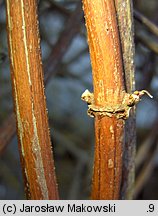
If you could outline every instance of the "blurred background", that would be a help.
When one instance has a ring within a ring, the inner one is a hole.
[[[45,77],[46,93],[49,121],[54,153],[57,177],[61,199],[89,199],[93,166],[94,136],[93,119],[87,116],[87,105],[80,100],[81,95],[86,88],[92,91],[92,81],[91,68],[84,22],[83,13],[80,6],[80,0],[38,0],[42,55]],[[158,0],[134,0],[135,47],[136,45],[135,61],[136,72],[135,77],[137,90],[146,89],[154,96],[154,100],[146,97],[137,105],[137,144],[136,167],[136,182],[135,186],[134,199],[158,199],[158,139],[158,43],[158,30],[155,25],[158,25]],[[5,11],[5,0],[0,0],[0,199],[24,199],[23,183],[21,173],[14,117],[12,113],[13,109],[8,52],[7,47],[6,22]],[[142,20],[147,19],[148,25]],[[154,22],[155,26],[152,26]]]

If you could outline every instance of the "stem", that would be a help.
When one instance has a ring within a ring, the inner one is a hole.
[[[19,148],[25,184],[26,195],[28,199],[58,199],[58,194],[54,166],[54,162],[52,156],[52,152],[49,132],[45,98],[43,83],[43,74],[40,50],[40,44],[37,15],[37,4],[36,0],[6,0],[7,12],[8,38],[11,70],[14,104],[17,123],[17,129],[19,141]]]
[[[133,8],[132,1],[130,0],[115,0],[115,7],[116,7],[118,23],[121,43],[123,58],[124,71],[125,75],[126,91],[131,94],[135,89],[134,72],[135,72],[134,65],[134,55],[135,51],[134,46],[134,39],[133,34],[134,36],[133,19]],[[122,175],[121,198],[123,199],[132,199],[133,195],[134,188],[135,168],[135,158],[136,136],[136,131],[135,114],[135,110],[133,107],[132,110],[130,114],[130,118],[126,121],[125,128],[125,146],[123,158],[123,171]]]
[[[83,0],[84,9],[87,29],[89,46],[91,58],[94,89],[94,103],[98,106],[104,106],[104,104],[108,104],[111,106],[115,106],[122,103],[125,96],[125,91],[123,71],[121,51],[120,48],[119,34],[117,26],[116,14],[114,2],[113,0],[103,0],[97,1]],[[114,116],[110,117],[104,116],[105,117],[97,116],[95,119],[95,153],[94,170],[92,186],[92,199],[120,199],[120,188],[122,173],[122,157],[124,130],[124,120],[118,119]]]
[[[76,34],[78,34],[82,23],[82,19],[83,13],[81,9],[81,2],[79,2],[76,9],[70,16],[68,19],[67,24],[64,30],[60,36],[58,41],[52,49],[52,51],[50,55],[46,61],[44,65],[45,82],[45,86],[47,86],[47,85],[53,76],[54,76],[58,73],[61,61],[61,60],[66,52],[73,39]],[[5,149],[16,132],[16,130],[14,126],[15,125],[15,121],[13,117],[12,118],[13,112],[5,121],[5,122],[0,129],[0,131],[3,131],[2,135],[0,135],[0,143],[1,147],[0,148],[0,154]],[[1,142],[1,138],[4,134],[4,130],[7,137],[7,139],[2,138]],[[9,124],[10,126],[8,127],[5,126]],[[75,28],[74,30],[74,26],[75,24]],[[12,130],[9,129],[11,128]]]

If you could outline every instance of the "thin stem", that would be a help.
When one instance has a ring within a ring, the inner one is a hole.
[[[156,36],[158,36],[158,27],[155,25],[157,24],[155,24],[142,14],[138,11],[135,9],[134,11],[134,15],[135,19],[146,26],[150,32],[154,34]]]
[[[115,5],[117,13],[118,24],[120,36],[121,45],[123,57],[123,64],[124,68],[125,80],[126,91],[131,94],[135,89],[135,85],[134,74],[135,76],[134,59],[135,50],[134,43],[134,38],[133,15],[133,8],[132,1],[128,0],[115,0]],[[122,184],[121,189],[121,198],[124,199],[132,199],[134,189],[135,169],[135,157],[136,137],[136,133],[135,114],[135,110],[133,107],[132,110],[130,114],[130,118],[126,121],[125,128],[125,142],[123,160]]]

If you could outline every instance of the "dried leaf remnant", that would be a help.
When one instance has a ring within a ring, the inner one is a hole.
[[[136,91],[132,94],[130,94],[126,93],[122,104],[114,105],[106,104],[103,106],[95,105],[94,101],[94,97],[93,93],[92,93],[87,90],[84,90],[86,91],[82,94],[81,99],[86,102],[87,102],[88,106],[88,110],[87,112],[89,116],[94,117],[97,115],[104,116],[113,117],[111,116],[115,115],[117,119],[122,119],[126,120],[129,116],[131,108],[137,104],[139,101],[140,103],[141,97],[145,94],[146,94],[151,98],[153,98],[153,96],[147,91],[146,90]]]

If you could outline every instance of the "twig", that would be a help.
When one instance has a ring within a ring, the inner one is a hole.
[[[77,199],[80,191],[82,189],[80,188],[81,186],[82,172],[85,166],[85,164],[79,161],[78,162],[76,166],[75,172],[73,178],[71,186],[68,197],[68,200],[75,199]]]
[[[155,35],[158,36],[158,27],[155,25],[157,24],[155,24],[142,14],[135,9],[134,11],[134,15],[135,19],[146,26],[150,32],[151,32]]]
[[[0,130],[0,154],[2,154],[5,149],[6,148],[8,143],[11,141],[15,134],[16,130],[16,127],[15,116],[13,112],[5,121],[1,127]]]
[[[150,50],[154,52],[154,53],[158,55],[158,42],[150,36],[144,33],[143,33],[136,31],[136,40],[137,38],[140,42],[141,43]]]
[[[71,140],[67,140],[67,137],[63,134],[61,133],[57,130],[55,130],[55,136],[59,143],[61,143],[62,147],[66,149],[69,152],[79,161],[81,162],[79,163],[86,163],[89,159],[88,154],[83,150],[74,145],[74,144]]]
[[[139,174],[139,175],[136,180],[134,191],[134,198],[136,198],[139,193],[142,189],[145,184],[150,177],[154,168],[155,164],[155,159],[157,156],[158,151],[158,147],[157,145],[156,150],[153,151],[152,155],[151,155],[149,160],[148,160]]]
[[[48,9],[52,11],[55,10],[65,15],[66,16],[70,16],[70,14],[71,14],[69,10],[63,7],[57,3],[50,0],[48,0],[49,4],[50,4]],[[48,12],[48,10],[44,10],[43,13],[43,14],[47,12]]]
[[[155,125],[150,133],[143,143],[141,144],[140,148],[139,148],[137,153],[135,162],[136,166],[136,170],[138,170],[138,169],[142,163],[146,160],[146,156],[149,152],[151,148],[152,148],[155,143],[156,137],[157,139],[157,134],[155,132],[157,129],[157,124],[155,124]]]
[[[44,69],[45,73],[45,83],[47,83],[50,79],[50,77],[56,73],[58,68],[60,65],[59,63],[61,60],[66,51],[75,35],[79,32],[81,24],[81,20],[83,19],[83,13],[81,9],[81,2],[79,2],[75,10],[68,20],[67,25],[65,29],[60,37],[58,41],[52,50],[52,52],[49,57],[45,63]]]
[[[139,32],[140,31],[136,31],[136,38],[144,45],[152,51],[157,54],[158,54],[158,45],[156,40],[150,36],[147,35],[147,34]],[[154,35],[158,37],[158,26],[151,21],[146,17],[140,13],[140,12],[135,9],[134,12],[134,16],[136,20],[145,25],[150,32]]]

